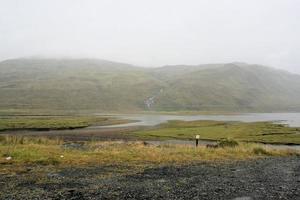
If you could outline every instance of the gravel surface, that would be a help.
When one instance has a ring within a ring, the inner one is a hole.
[[[33,170],[26,173],[15,175],[0,175],[0,199],[173,199],[171,200],[180,199],[231,199],[242,200],[260,199],[265,200],[272,199],[300,199],[300,157],[287,157],[283,158],[269,158],[247,161],[243,161],[224,164],[212,164],[204,163],[181,166],[168,166],[156,168],[149,168],[139,173],[128,175],[117,175],[113,173],[118,170],[116,167],[94,167],[82,169],[74,168],[65,169],[60,171],[50,171],[45,170],[38,173]],[[111,177],[102,175],[112,173]]]

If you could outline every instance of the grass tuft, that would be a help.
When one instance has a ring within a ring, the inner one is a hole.
[[[267,156],[271,155],[267,150],[261,147],[257,147],[253,149],[253,153],[257,155],[267,155]]]
[[[224,139],[220,141],[217,146],[220,147],[224,148],[225,147],[235,147],[239,145],[240,144],[236,141],[232,139]]]

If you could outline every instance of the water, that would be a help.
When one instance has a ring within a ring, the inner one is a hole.
[[[113,115],[116,117],[137,121],[139,121],[130,123],[117,125],[101,126],[89,127],[92,128],[106,128],[138,126],[153,126],[165,123],[170,120],[179,120],[188,121],[203,120],[226,121],[254,122],[272,122],[276,123],[285,124],[291,127],[300,127],[300,113],[247,113],[245,114],[223,115],[171,115],[149,114],[142,114],[120,115]],[[195,141],[187,140],[166,140],[164,141],[146,141],[149,143],[155,145],[175,144],[186,145],[195,145]],[[284,145],[268,144],[264,145],[269,148],[279,149],[283,149],[300,150],[300,145]],[[212,141],[200,140],[199,145],[215,144],[216,142]]]
[[[284,124],[288,125],[292,127],[300,127],[300,113],[249,113],[245,114],[221,115],[171,115],[149,114],[142,114],[120,115],[114,115],[117,117],[125,119],[133,120],[138,122],[117,125],[101,126],[104,128],[122,127],[137,126],[154,126],[163,123],[165,123],[170,120],[180,120],[187,121],[204,120],[227,121],[255,122],[262,122],[267,121]],[[93,127],[96,128],[101,128],[99,127]]]

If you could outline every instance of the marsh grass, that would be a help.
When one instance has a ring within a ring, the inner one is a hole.
[[[151,165],[155,166],[160,165],[173,164],[177,165],[200,162],[213,162],[251,159],[269,156],[281,156],[298,155],[298,152],[292,151],[269,149],[257,144],[243,143],[233,147],[213,148],[206,148],[204,145],[197,148],[191,146],[179,145],[156,146],[146,145],[142,142],[125,142],[121,141],[109,142],[98,142],[96,141],[84,143],[85,149],[69,149],[63,148],[62,141],[44,138],[30,138],[24,137],[23,139],[6,137],[1,139],[0,146],[0,168],[31,165],[39,165],[43,166],[48,165],[60,167],[69,167],[74,166],[78,167],[93,166],[104,166],[108,165],[121,166],[139,166],[143,167]],[[13,157],[9,161],[4,158],[8,156]]]
[[[120,124],[128,122],[129,120],[118,119],[109,117],[87,116],[59,116],[61,117],[52,116],[26,117],[4,117],[0,118],[0,131],[13,130],[22,130],[27,129],[40,130],[63,129],[71,129],[89,127],[87,126],[95,125],[99,126],[103,125],[107,125]]]
[[[12,136],[7,135],[3,136],[0,136],[0,145],[2,157],[5,157],[12,156],[15,158],[19,158],[24,161],[29,161],[32,159],[37,161],[35,162],[45,162],[49,161],[50,164],[52,161],[46,157],[43,157],[43,155],[39,155],[39,152],[35,149],[30,150],[32,145],[49,146],[49,147],[56,146],[63,144],[62,140],[58,138],[54,139],[50,139],[45,137],[32,137],[16,136]]]
[[[253,122],[249,123],[239,122],[233,122],[211,121],[203,120],[205,121],[170,121],[152,129],[137,131],[131,134],[142,139],[179,139],[190,140],[195,138],[195,135],[200,135],[200,139],[209,140],[213,140],[217,141],[224,140],[230,138],[240,142],[259,142],[263,143],[286,144],[300,144],[300,132],[299,128],[290,127],[280,124],[276,124],[269,122]]]

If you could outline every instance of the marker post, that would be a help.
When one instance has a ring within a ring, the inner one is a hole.
[[[196,147],[198,147],[199,139],[200,139],[200,135],[196,135]]]

